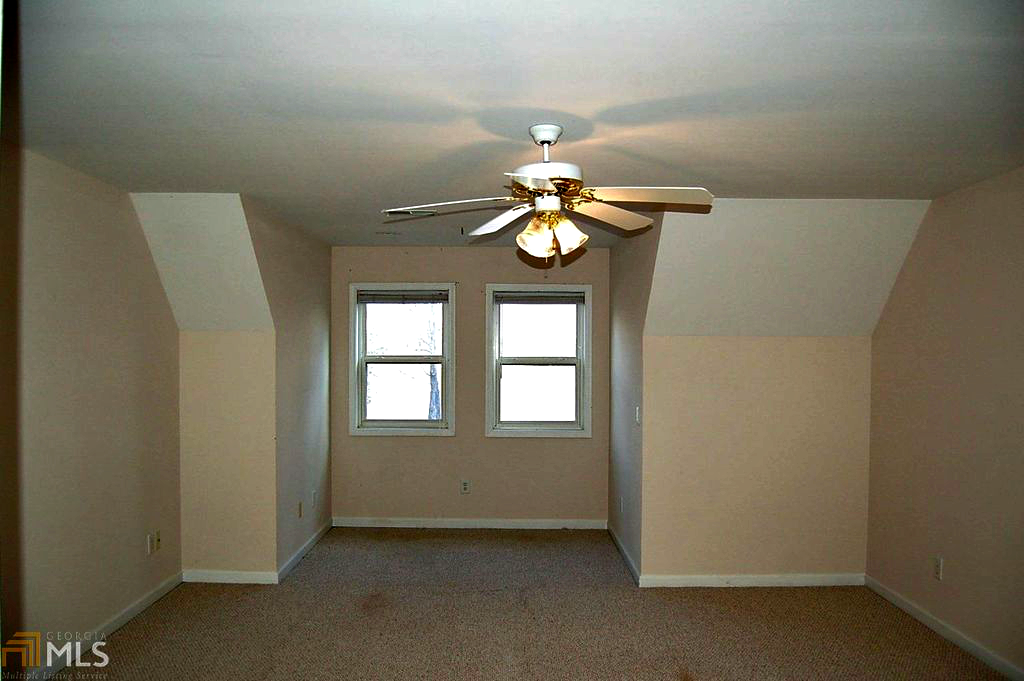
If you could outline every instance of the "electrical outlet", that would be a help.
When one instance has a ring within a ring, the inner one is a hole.
[[[941,581],[943,580],[944,560],[942,556],[935,556],[933,559],[933,576],[935,580]]]
[[[635,409],[635,421],[637,425],[641,424],[641,414],[640,407],[638,404]]]
[[[470,494],[471,490],[471,485],[469,480],[461,480],[460,493],[463,494]]]
[[[299,518],[303,518],[303,503],[300,501],[298,504],[297,513]]]
[[[161,546],[161,535],[159,530],[158,529],[155,533],[155,549],[153,550],[160,550]]]
[[[146,536],[146,549],[147,555],[151,555],[155,550],[155,539],[153,534],[149,533]]]

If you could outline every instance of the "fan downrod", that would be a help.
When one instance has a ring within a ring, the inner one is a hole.
[[[536,144],[542,147],[543,153],[542,159],[545,164],[550,161],[549,151],[550,147],[556,144],[564,129],[560,125],[548,123],[546,124],[536,124],[530,127],[529,131]]]

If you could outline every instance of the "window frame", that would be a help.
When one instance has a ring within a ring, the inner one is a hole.
[[[577,438],[591,438],[592,386],[592,284],[487,284],[485,288],[486,323],[486,382],[485,435],[489,437]],[[500,319],[494,294],[520,293],[542,297],[546,294],[554,296],[570,293],[583,295],[583,304],[577,311],[576,359],[571,363],[562,358],[545,357],[513,358],[515,362],[504,361],[500,354]],[[501,368],[503,364],[535,365],[576,364],[576,406],[577,418],[575,422],[499,422]]]
[[[349,433],[356,436],[455,436],[454,406],[455,402],[455,325],[454,321],[456,283],[396,283],[359,282],[349,284]],[[375,361],[367,362],[365,351],[366,326],[365,305],[357,302],[360,291],[410,291],[447,292],[448,299],[442,309],[442,355],[395,355],[369,356]],[[366,393],[366,363],[440,363],[442,367],[441,396],[442,419],[436,422],[415,420],[369,420],[365,419]]]

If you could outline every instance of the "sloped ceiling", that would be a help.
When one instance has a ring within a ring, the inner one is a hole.
[[[378,211],[387,206],[502,194],[503,172],[539,157],[525,130],[535,121],[561,122],[567,129],[553,156],[579,163],[593,185],[704,185],[719,197],[830,198],[931,198],[1024,163],[1024,3],[989,0],[970,2],[866,0],[663,2],[476,3],[451,0],[292,0],[285,2],[182,0],[151,2],[35,0],[21,3],[23,124],[28,147],[134,192],[232,192],[255,196],[276,214],[337,244],[467,244],[459,228],[475,226],[491,216],[489,209],[429,219],[385,219]],[[614,231],[592,226],[595,245],[610,245],[617,237]],[[509,243],[510,231],[485,243]]]
[[[180,330],[193,331],[274,329],[273,322],[240,197],[236,194],[183,194],[133,193],[131,197]]]
[[[710,215],[666,214],[663,221],[644,335],[837,336],[870,336],[930,202],[909,200],[779,200],[733,199],[718,201]]]

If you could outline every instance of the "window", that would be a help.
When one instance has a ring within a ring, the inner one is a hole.
[[[490,285],[486,288],[488,337],[487,350],[487,412],[486,435],[498,437],[590,437],[590,365],[591,287],[587,285]]]
[[[350,432],[355,435],[454,435],[453,413],[454,365],[452,361],[454,284],[351,284],[350,289],[351,358],[350,375]]]

